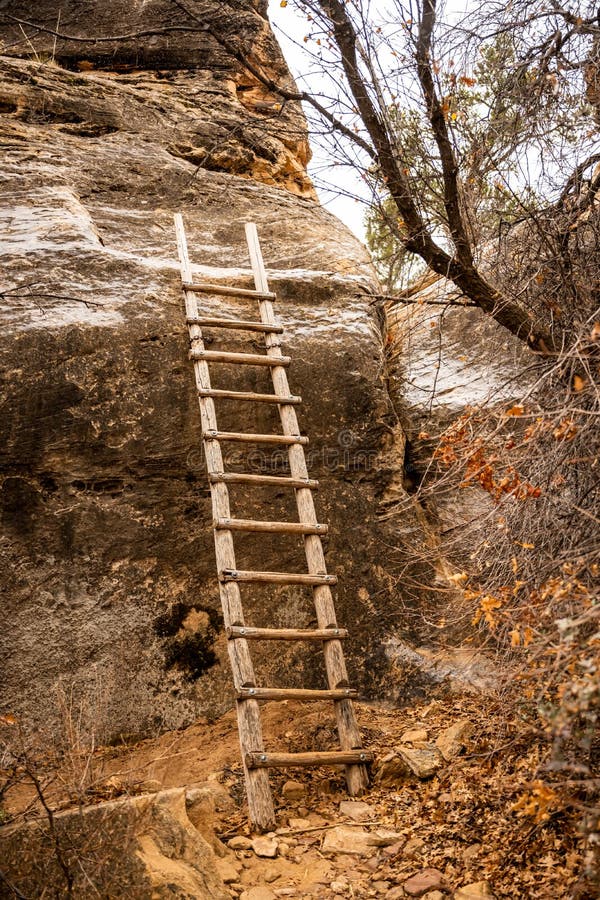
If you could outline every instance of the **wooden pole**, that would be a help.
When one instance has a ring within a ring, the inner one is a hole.
[[[362,743],[351,700],[343,699],[334,702],[339,737],[342,750],[362,749]],[[341,642],[336,640],[326,642],[323,646],[329,689],[334,690],[348,687],[348,679]],[[272,360],[283,360],[270,369],[275,393],[281,396],[288,396],[290,392],[279,335],[273,332],[265,336],[266,353]],[[255,223],[247,223],[245,230],[255,282],[256,291],[263,295],[270,293]],[[313,595],[319,629],[336,628],[337,624],[331,589],[327,584],[313,587]],[[305,534],[304,541],[308,570],[311,575],[327,572],[321,538],[318,534]],[[360,795],[368,786],[368,775],[365,765],[351,764],[346,766],[346,780],[350,796]],[[299,520],[304,523],[317,523],[312,491],[306,488],[296,488],[296,498]],[[303,446],[295,444],[288,448],[291,478],[300,479],[309,478]],[[284,435],[299,434],[299,426],[294,406],[283,403],[278,406]],[[266,324],[276,324],[272,302],[266,298],[259,300],[261,321]]]

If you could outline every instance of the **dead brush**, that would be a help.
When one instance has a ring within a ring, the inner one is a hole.
[[[585,879],[598,879],[596,856],[600,807],[600,612],[598,582],[600,567],[599,491],[600,487],[600,309],[594,309],[581,325],[578,338],[551,363],[536,365],[535,375],[517,401],[500,406],[492,402],[466,410],[435,438],[425,437],[431,454],[428,469],[415,498],[426,510],[434,510],[441,497],[463,492],[479,497],[481,514],[440,536],[434,553],[449,561],[448,587],[461,595],[457,604],[447,604],[438,620],[444,630],[455,628],[464,640],[495,654],[506,674],[500,691],[508,721],[516,715],[546,741],[547,752],[531,772],[531,793],[522,797],[515,811],[544,823],[550,797],[554,808],[579,809],[582,832],[587,847]]]

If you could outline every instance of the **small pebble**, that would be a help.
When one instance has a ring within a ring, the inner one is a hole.
[[[290,801],[297,801],[302,799],[306,793],[305,785],[297,781],[290,780],[285,782],[282,789],[282,795],[285,800]]]
[[[252,841],[248,838],[241,835],[237,835],[232,838],[228,841],[228,845],[230,849],[235,850],[246,850],[250,849],[252,845]]]

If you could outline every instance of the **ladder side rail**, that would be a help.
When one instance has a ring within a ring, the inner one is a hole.
[[[227,590],[221,593],[225,627],[244,624],[240,591]],[[236,561],[232,533],[222,530],[214,533],[218,569],[229,568],[229,563],[223,564],[224,560]],[[240,685],[247,681],[255,685],[253,669],[248,647],[240,646],[239,651],[231,661],[235,679],[242,678]],[[226,483],[214,482],[210,482],[213,517],[230,517],[229,494]],[[199,401],[202,431],[203,435],[217,427],[216,411],[213,399],[209,397],[199,397]],[[178,245],[183,281],[191,272],[185,233],[182,217],[178,215],[175,220]],[[218,442],[204,440],[203,444],[209,476],[214,473],[223,471],[222,451]],[[204,360],[195,360],[193,364],[197,390],[210,388],[210,375],[208,365]],[[201,328],[195,324],[188,325],[191,340],[196,344],[203,345]],[[196,300],[193,294],[184,289],[186,312],[196,307]]]
[[[253,699],[236,700],[238,728],[251,819],[261,828],[270,828],[275,821],[275,814],[267,770],[249,769],[246,764],[246,754],[251,751],[264,751],[259,703]],[[227,641],[229,655],[235,687],[254,686],[256,682],[249,647],[246,640]],[[244,624],[240,587],[234,581],[219,584],[225,629]],[[214,535],[217,569],[236,568],[232,531],[214,529]],[[182,214],[177,213],[174,218],[178,250],[183,284],[193,281]],[[230,518],[229,494],[226,482],[210,480],[213,518]],[[213,397],[199,395],[199,402],[203,435],[208,430],[217,430],[216,412]],[[224,471],[221,446],[215,441],[203,441],[209,476]],[[204,360],[195,360],[193,364],[197,390],[210,390],[211,386],[208,363]],[[197,302],[194,293],[184,289],[186,318],[198,318]],[[188,325],[190,338],[198,348],[204,349],[201,328],[193,323]]]
[[[351,700],[341,700],[334,703],[339,737],[342,750],[362,749],[362,742]],[[333,640],[325,643],[323,648],[329,688],[334,689],[348,685],[348,677],[341,641]],[[269,287],[255,223],[247,223],[245,229],[256,290],[263,294],[269,293]],[[336,628],[337,622],[332,594],[329,585],[313,587],[313,595],[319,628]],[[326,564],[320,535],[307,534],[304,538],[307,566],[310,574],[327,574]],[[295,489],[299,521],[318,523],[312,492],[304,487]],[[346,769],[347,786],[351,795],[360,795],[368,785],[368,775],[364,765],[348,765]],[[291,477],[296,478],[309,478],[303,446],[293,445],[288,448]],[[296,412],[293,406],[281,404],[279,410],[283,434],[299,434],[299,428]],[[287,397],[290,393],[286,370],[281,366],[273,366],[270,370],[275,393]],[[275,358],[282,357],[280,338],[278,334],[265,334],[266,355]],[[266,298],[259,300],[260,319],[266,324],[276,324],[272,301]]]

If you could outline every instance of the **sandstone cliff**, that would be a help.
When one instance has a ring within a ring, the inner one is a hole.
[[[242,223],[256,221],[293,361],[291,387],[304,398],[300,425],[310,437],[310,472],[321,481],[318,510],[331,527],[327,559],[340,577],[338,619],[351,628],[350,669],[359,689],[398,699],[398,690],[388,679],[387,640],[402,618],[395,574],[405,563],[388,523],[377,524],[383,506],[400,490],[403,441],[382,378],[380,340],[364,295],[373,275],[364,250],[342,225],[317,204],[304,168],[308,152],[301,110],[265,95],[203,31],[153,33],[194,21],[169,2],[62,3],[59,31],[73,38],[102,37],[101,43],[67,40],[14,21],[10,15],[56,29],[56,4],[8,2],[1,6],[0,141],[2,148],[2,323],[3,437],[1,449],[3,703],[27,721],[39,724],[51,719],[56,685],[85,689],[101,740],[181,726],[199,715],[215,716],[233,700],[214,569],[209,496],[201,457],[199,423],[182,308],[171,214],[183,211],[197,272],[211,280],[238,281],[247,264]],[[289,77],[264,15],[263,2],[194,4],[193,10],[245,41],[278,78]],[[259,651],[257,670],[266,683],[322,686],[321,658],[293,647],[276,655]],[[302,588],[255,593],[248,617],[254,624],[308,625],[312,618],[310,597]],[[291,540],[280,554],[274,542],[257,544],[241,539],[239,564],[272,570],[301,566],[300,547]],[[275,423],[266,413],[221,407],[220,427],[268,432]],[[264,495],[244,489],[232,498],[239,515],[260,516]],[[249,306],[210,297],[206,308],[255,315]],[[237,458],[231,465],[281,467],[281,459]],[[105,39],[142,30],[153,34],[118,42]],[[282,516],[291,511],[289,496],[274,498]]]

